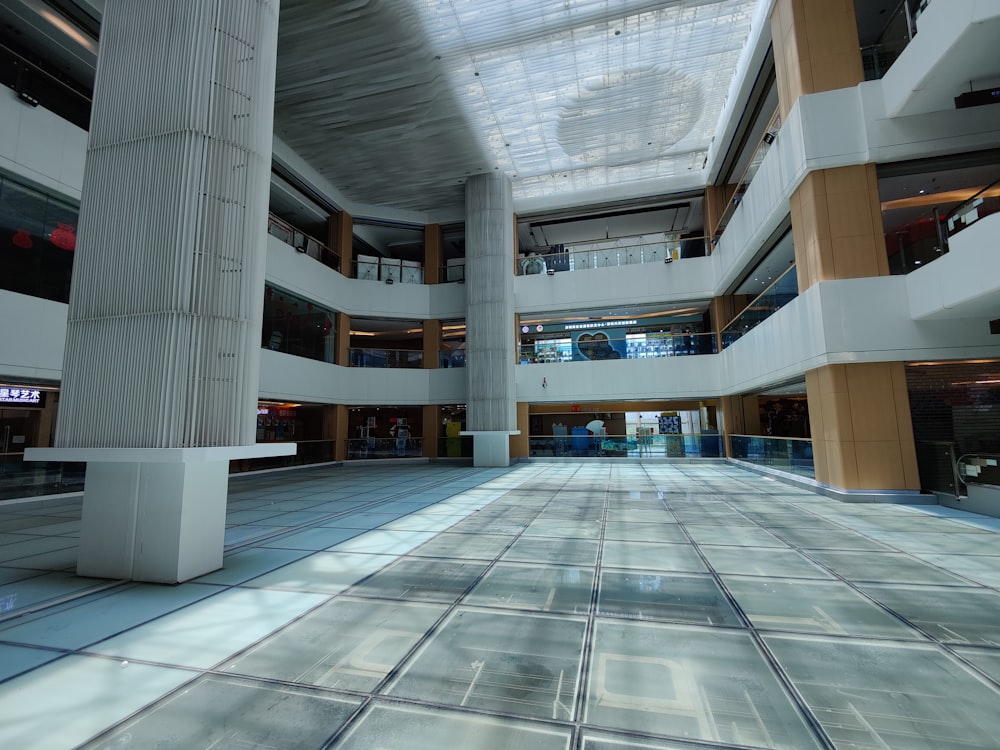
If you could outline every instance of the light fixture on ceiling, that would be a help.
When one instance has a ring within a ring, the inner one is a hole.
[[[387,277],[389,278],[386,278],[385,282],[387,285],[391,285],[394,284],[394,279],[391,277]]]
[[[667,256],[664,260],[665,265],[666,264],[669,264],[673,262],[673,258],[671,256]]]
[[[550,276],[552,276],[555,274],[555,270],[551,268],[549,268],[546,270],[546,274]]]

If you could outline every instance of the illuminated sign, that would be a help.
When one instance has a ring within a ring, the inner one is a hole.
[[[639,324],[637,320],[612,320],[608,321],[596,321],[588,323],[578,324],[568,324],[564,326],[564,330],[575,330],[617,327],[635,325]]]
[[[12,404],[41,405],[42,395],[41,390],[4,387],[0,387],[0,404]]]

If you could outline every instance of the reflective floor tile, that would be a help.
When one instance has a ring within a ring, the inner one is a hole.
[[[719,573],[815,579],[830,579],[831,575],[793,549],[738,547],[728,547],[709,545],[700,545],[700,549],[712,567]]]
[[[589,612],[593,586],[594,572],[593,568],[581,568],[565,566],[549,567],[506,564],[498,564],[489,571],[463,601],[469,604],[553,612],[585,613]]]
[[[551,520],[536,520],[531,522],[524,531],[524,536],[561,537],[588,539],[595,539],[599,537],[601,529],[599,515],[592,519],[581,521]]]
[[[615,735],[609,733],[584,729],[581,734],[581,750],[712,750],[712,748],[724,748],[725,746],[712,744],[708,745],[701,743],[696,744],[680,741],[661,740],[644,737],[630,737],[626,735]]]
[[[688,524],[684,527],[693,540],[699,545],[704,544],[783,548],[789,545],[763,529],[755,526],[735,526],[731,527],[712,525]]]
[[[585,723],[637,732],[649,732],[673,737],[768,748],[803,750],[820,746],[747,634],[735,631],[601,620],[597,622],[586,697]]]
[[[687,543],[688,539],[679,525],[675,524],[632,524],[609,522],[606,526],[604,535],[606,539],[624,540],[646,542],[670,542]]]
[[[91,647],[90,651],[124,658],[205,668],[211,667],[230,655],[253,643],[326,600],[323,595],[256,589],[234,589],[168,614]]]
[[[259,540],[272,535],[281,530],[274,527],[247,525],[231,527],[225,529],[224,544],[227,548],[239,545],[243,545],[254,540]]]
[[[536,562],[591,566],[596,564],[599,547],[597,540],[590,540],[563,538],[520,537],[501,558],[506,561]]]
[[[845,634],[923,640],[922,636],[843,583],[834,581],[772,580],[723,575],[723,581],[737,603],[756,627],[815,633]]]
[[[957,647],[955,651],[993,679],[996,683],[1000,684],[1000,651],[965,647]]]
[[[80,599],[76,599],[60,607],[47,609],[0,624],[0,640],[75,650],[117,634],[174,610],[181,608],[219,592],[220,587],[197,584],[183,584],[175,586],[163,586],[152,584],[129,584]]]
[[[305,688],[269,685],[219,676],[210,675],[198,679],[145,710],[107,734],[84,746],[89,750],[110,750],[120,748],[292,748],[304,750],[319,749],[356,711],[361,700],[338,697]]]
[[[993,748],[1000,733],[1000,693],[981,681],[934,646],[798,636],[765,636],[765,641],[803,699],[837,746],[890,750],[939,750],[943,748]]]
[[[852,581],[862,581],[927,584],[945,584],[962,585],[962,581],[944,571],[901,553],[859,552],[817,550],[809,552],[810,556],[846,579]]]
[[[248,653],[236,657],[222,667],[223,671],[338,689],[371,692],[445,612],[445,605],[434,605],[338,599],[320,607],[255,646]]]
[[[248,580],[244,585],[254,587],[319,592],[332,594],[339,593],[362,579],[396,560],[397,556],[359,553],[335,552],[317,552],[290,564],[258,577]]]
[[[468,512],[458,513],[454,512],[448,513],[432,513],[425,510],[401,518],[387,524],[381,528],[388,530],[440,532],[457,522],[463,520],[468,516]]]
[[[55,537],[43,537],[27,538],[23,541],[6,544],[0,547],[0,562],[8,563],[17,559],[44,553],[71,548],[76,548],[78,544],[78,539],[71,537],[53,536]]]
[[[62,652],[0,644],[0,681],[1,681],[55,659],[63,655]],[[0,738],[4,731],[0,728]]]
[[[453,602],[476,580],[487,566],[483,561],[466,563],[455,561],[414,558],[404,558],[390,567],[374,575],[351,590],[352,594],[361,596],[394,599]]]
[[[49,600],[57,599],[89,589],[95,589],[107,586],[109,581],[98,579],[79,577],[70,573],[58,572],[35,574],[26,571],[26,576],[12,580],[5,580],[0,591],[0,614],[11,612],[30,607]]]
[[[856,532],[845,530],[824,530],[818,533],[812,529],[792,528],[771,528],[772,533],[786,542],[807,549],[876,550],[874,551],[891,552],[889,548],[877,541]]]
[[[221,569],[195,579],[199,583],[230,584],[238,584],[268,572],[309,555],[309,551],[303,550],[271,549],[260,547],[256,547],[226,555]]]
[[[573,719],[585,624],[582,618],[561,617],[557,618],[502,612],[479,612],[459,608],[415,656],[388,690],[386,694],[485,710],[549,719]]]
[[[444,532],[414,550],[411,554],[415,556],[491,560],[497,557],[510,543],[514,537],[510,535],[477,534]]]
[[[1000,594],[988,590],[926,586],[910,586],[865,584],[861,588],[875,599],[912,622],[938,640],[981,645],[1000,646]]]
[[[522,533],[530,523],[530,518],[521,519],[505,517],[487,517],[480,514],[475,514],[447,529],[452,532],[471,533],[492,533],[513,535]]]
[[[569,750],[571,730],[544,726],[502,718],[434,709],[386,705],[374,705],[333,747],[337,750],[371,750],[395,748],[410,750],[512,750]]]
[[[666,543],[657,544],[653,543],[612,540],[608,539],[604,543],[601,563],[603,567],[672,571],[703,572],[707,570],[705,564],[692,546],[688,544]]]
[[[936,566],[970,581],[1000,589],[1000,556],[931,554],[918,553],[914,555],[920,560]]]
[[[380,553],[396,555],[402,555],[407,553],[436,536],[436,532],[422,531],[392,530],[381,528],[376,530],[370,531],[338,544],[331,549],[340,552],[357,552]]]
[[[4,747],[22,750],[50,750],[75,747],[192,678],[191,671],[138,664],[123,665],[119,660],[70,655],[44,665],[7,683],[0,684],[0,732]]]
[[[309,550],[321,550],[326,549],[352,538],[363,532],[355,529],[331,528],[319,527],[293,533],[270,541],[262,545],[262,547]]]
[[[938,554],[997,554],[997,533],[986,531],[966,533],[957,530],[942,534],[939,528],[923,532],[872,532],[871,536],[902,551],[914,553],[923,552]]]
[[[657,619],[716,625],[739,625],[740,621],[720,589],[709,576],[630,571],[603,571],[600,578],[598,601],[598,614],[623,616],[636,619]]]

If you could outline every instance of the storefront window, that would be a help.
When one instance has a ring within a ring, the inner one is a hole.
[[[262,335],[262,348],[326,362],[333,363],[335,350],[334,313],[327,309],[268,284],[265,288]]]
[[[69,203],[59,200],[7,178],[0,178],[0,260],[4,266],[0,277],[0,288],[19,293],[61,302],[68,302],[76,238],[78,209]]]

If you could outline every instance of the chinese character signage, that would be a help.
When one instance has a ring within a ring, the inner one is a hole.
[[[39,406],[43,405],[43,395],[40,390],[29,388],[21,388],[4,386],[0,388],[0,405],[22,405]]]

